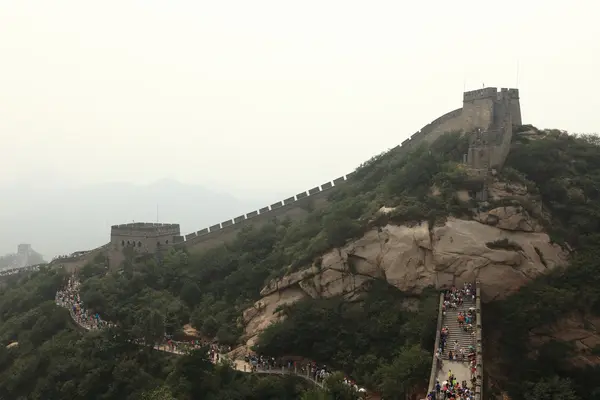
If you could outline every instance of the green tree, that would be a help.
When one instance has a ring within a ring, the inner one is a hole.
[[[407,399],[415,393],[415,389],[421,388],[428,383],[428,373],[431,367],[431,355],[422,349],[417,345],[403,347],[391,363],[380,367],[376,373],[380,381],[379,388],[383,396],[396,399],[406,398]]]
[[[193,282],[186,281],[183,286],[181,290],[180,295],[181,299],[190,306],[194,306],[194,305],[198,304],[201,298],[201,293],[199,288],[197,284]]]
[[[545,378],[536,383],[531,390],[527,393],[525,397],[532,400],[578,400],[581,398],[576,395],[572,383],[569,379],[562,379],[557,376],[554,376],[549,378]]]
[[[157,388],[150,391],[144,392],[141,396],[141,400],[177,400],[172,394],[170,388],[166,386],[161,386]]]
[[[300,399],[301,400],[329,400],[332,398],[331,397],[326,391],[318,389],[311,389],[306,391],[305,391]]]
[[[354,390],[351,386],[344,383],[344,377],[343,373],[337,372],[327,377],[324,384],[327,393],[331,399],[340,400],[354,400],[358,399],[358,392]]]

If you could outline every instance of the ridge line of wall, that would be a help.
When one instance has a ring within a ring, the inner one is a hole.
[[[306,203],[313,199],[320,200],[326,198],[323,193],[350,180],[356,171],[348,174],[298,194],[251,212],[221,222],[197,231],[173,236],[173,240],[166,246],[196,244],[200,241],[208,241],[209,238],[226,236],[231,237],[231,233],[248,223],[264,220],[270,216],[274,217],[285,214],[286,210],[293,210],[295,206],[301,206],[301,202]],[[496,99],[500,94],[495,86],[463,93],[463,107],[451,111],[437,118],[423,127],[390,151],[396,151],[400,155],[404,155],[430,138],[440,136],[437,130],[452,119],[464,117],[465,104],[479,99],[488,98]],[[507,96],[518,98],[518,90],[509,88]],[[73,257],[69,257],[69,261],[80,259],[86,256],[86,254]],[[117,229],[124,228],[124,225],[113,225]],[[101,250],[100,247],[89,251]]]
[[[251,212],[239,216],[191,233],[174,236],[172,241],[167,247],[178,245],[185,245],[189,242],[199,238],[207,239],[208,236],[221,232],[226,228],[236,228],[246,221],[251,221],[252,218],[263,215],[267,215],[271,212],[285,207],[290,208],[290,206],[297,205],[298,201],[308,198],[313,199],[317,196],[322,196],[322,193],[349,181],[354,174],[356,170],[348,174],[327,182],[308,190],[301,192],[296,195]],[[400,144],[388,151],[399,151],[401,155],[405,154],[425,141],[429,133],[433,131],[435,127],[453,118],[459,117],[463,109],[459,108],[447,113],[437,118],[406,139]],[[94,252],[110,246],[110,243],[91,250],[86,254],[64,258],[50,262],[60,263],[77,261],[87,256],[89,252]],[[129,224],[120,224],[111,226],[117,229],[124,228]]]
[[[201,237],[205,238],[212,233],[216,233],[224,229],[244,222],[261,215],[267,215],[271,212],[287,206],[292,206],[299,201],[322,193],[346,182],[355,174],[355,171],[298,194],[246,214],[230,219],[195,232],[173,237],[172,245],[181,245],[191,240]],[[405,140],[399,145],[390,150],[402,151],[401,155],[407,153],[412,149],[418,146],[424,142],[429,134],[438,126],[449,120],[457,117],[461,115],[463,108],[461,107],[444,114],[425,126]]]

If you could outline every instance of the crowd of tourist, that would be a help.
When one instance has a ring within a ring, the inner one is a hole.
[[[102,319],[98,313],[91,313],[86,310],[81,301],[79,293],[79,288],[80,282],[73,277],[70,277],[64,289],[57,291],[55,298],[56,304],[69,310],[73,319],[81,326],[89,330],[94,329],[99,329],[111,326],[112,324]]]
[[[56,293],[56,304],[69,310],[72,317],[78,324],[88,330],[94,330],[114,326],[111,322],[103,320],[99,314],[87,310],[84,306],[79,294],[80,282],[73,275],[68,280],[64,288]],[[323,382],[332,372],[324,365],[319,365],[313,361],[285,359],[278,359],[254,355],[247,355],[244,360],[250,367],[250,372],[255,372],[282,369],[309,377],[318,382]],[[183,341],[176,341],[169,335],[165,335],[163,343],[153,346],[157,350],[180,354],[185,354],[192,350],[201,348],[208,345],[208,355],[210,360],[215,363],[219,362],[222,358],[221,354],[231,352],[231,346],[225,346],[214,343],[209,344],[199,340]],[[346,377],[343,382],[362,395],[366,395],[366,390],[358,386],[354,380]],[[140,340],[135,340],[139,345],[144,343]]]
[[[454,339],[452,344],[453,348],[448,353],[448,360],[468,363],[471,374],[471,380],[459,382],[450,369],[447,380],[437,381],[433,390],[426,396],[430,400],[441,400],[454,399],[473,400],[474,396],[473,389],[476,383],[476,350],[472,345],[465,349],[459,346],[459,341]],[[99,329],[114,326],[110,322],[103,320],[98,313],[89,312],[82,303],[79,292],[80,283],[74,276],[69,278],[65,287],[56,293],[56,304],[68,309],[73,319],[81,326],[88,330]],[[252,372],[283,369],[312,378],[315,382],[323,382],[332,372],[324,365],[319,365],[315,362],[303,360],[279,359],[257,355],[246,355],[245,362],[249,365]],[[444,317],[448,309],[456,309],[463,305],[465,299],[475,299],[475,291],[471,283],[465,283],[462,289],[452,288],[445,293],[442,308]],[[173,340],[171,336],[165,335],[164,342],[153,347],[158,350],[182,354],[208,345],[200,340],[193,340],[185,342]],[[458,325],[465,333],[474,335],[473,325],[476,321],[475,307],[471,307],[467,310],[458,312],[457,321]],[[222,346],[213,343],[209,345],[208,354],[210,360],[215,363],[220,362],[221,354],[231,351],[231,346]],[[442,356],[450,338],[449,326],[443,326],[440,333],[440,345],[437,351],[437,358],[440,363]],[[362,395],[366,395],[366,390],[358,386],[352,379],[344,378],[343,382]]]
[[[310,377],[317,382],[322,382],[333,373],[326,365],[319,365],[315,362],[302,359],[298,359],[294,360],[289,358],[283,358],[277,359],[273,357],[267,357],[260,355],[246,355],[244,359],[246,363],[250,365],[251,371],[255,372],[260,371],[277,370],[284,369],[282,370],[292,371],[297,374]],[[343,383],[351,387],[357,392],[361,394],[366,394],[366,389],[359,387],[355,381],[347,377],[344,377]]]
[[[72,317],[79,325],[88,330],[101,329],[115,325],[110,322],[103,320],[98,313],[89,312],[84,306],[79,294],[80,282],[74,277],[70,277],[66,285],[62,290],[57,291],[55,299],[57,305],[66,308],[70,311]],[[207,344],[199,340],[183,341],[176,341],[169,335],[165,335],[164,341],[154,346],[155,349],[178,354],[185,354],[192,350],[201,348]],[[220,346],[216,344],[210,344],[208,352],[209,358],[214,362],[218,362],[220,358],[220,353],[231,350],[230,346]],[[134,341],[139,344],[143,344],[141,340]]]
[[[428,399],[432,400],[461,399],[472,400],[477,379],[476,374],[476,350],[474,346],[469,344],[468,348],[461,347],[457,338],[450,338],[450,331],[447,325],[441,328],[439,347],[437,351],[436,357],[438,361],[438,367],[441,367],[441,360],[445,350],[448,345],[448,339],[452,340],[452,348],[448,352],[448,360],[468,364],[470,375],[470,381],[463,380],[460,383],[450,369],[448,373],[448,379],[441,382],[436,381],[434,390],[427,395]],[[448,309],[457,309],[464,304],[465,299],[475,301],[476,293],[474,286],[470,283],[465,283],[461,289],[454,287],[444,293],[444,298],[442,306],[442,311],[445,318]],[[474,340],[475,335],[475,331],[473,327],[476,322],[476,312],[475,307],[470,307],[465,311],[459,311],[457,314],[457,326],[467,335],[471,335]]]
[[[84,251],[77,251],[67,255],[60,255],[53,257],[54,258],[50,261],[64,260],[81,256],[91,252],[91,250],[86,250]]]
[[[473,400],[474,396],[474,392],[471,388],[475,385],[469,385],[467,381],[458,382],[451,369],[448,373],[448,379],[441,382],[437,381],[434,389],[435,390],[428,394],[427,399],[434,400],[460,399],[465,400]]]
[[[444,313],[447,308],[457,308],[463,304],[465,298],[475,301],[476,292],[471,283],[465,283],[462,289],[459,289],[454,286],[449,290],[446,290],[444,296],[443,309]]]
[[[39,270],[39,265],[33,265],[35,266],[18,267],[6,269],[0,271],[0,276],[6,276],[16,274],[21,272],[30,271],[35,271]]]
[[[212,363],[216,363],[220,361],[222,352],[223,354],[231,350],[231,346],[222,346],[213,343],[211,344],[198,340],[184,341],[176,341],[169,335],[165,335],[163,343],[155,345],[154,348],[158,350],[178,354],[187,354],[193,350],[201,349],[206,346],[209,348],[207,354]]]

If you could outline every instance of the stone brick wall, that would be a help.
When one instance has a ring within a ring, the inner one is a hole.
[[[80,255],[76,255],[69,257],[65,257],[56,259],[52,261],[49,265],[53,266],[62,267],[70,273],[72,273],[78,270],[87,264],[93,261],[96,256],[101,254],[105,255],[109,255],[110,249],[110,243],[109,243],[102,246]]]
[[[180,228],[179,224],[141,223],[129,223],[131,224],[113,225],[111,228],[111,239],[108,256],[110,261],[110,266],[119,266],[124,259],[123,251],[127,248],[138,254],[154,253],[161,247],[172,245],[173,238],[180,235]]]
[[[433,352],[433,357],[430,376],[428,389],[428,393],[431,393],[434,389],[436,382],[438,373],[438,369],[437,356],[436,358],[437,351],[440,346],[442,324],[443,322],[443,313],[444,293],[442,292],[439,297],[438,316],[437,321],[435,342]]]

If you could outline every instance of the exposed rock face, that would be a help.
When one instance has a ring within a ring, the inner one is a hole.
[[[542,232],[543,229],[541,225],[535,220],[520,206],[506,206],[492,209],[487,212],[480,212],[475,218],[477,221],[505,230],[525,232]]]
[[[471,221],[449,218],[443,226],[430,227],[426,222],[411,227],[390,225],[369,231],[361,238],[351,242],[342,248],[333,250],[324,255],[319,267],[315,265],[270,282],[261,291],[262,299],[244,313],[244,322],[249,345],[253,344],[255,335],[281,316],[274,312],[279,305],[292,303],[307,297],[326,298],[341,295],[351,299],[358,295],[367,282],[378,278],[383,279],[403,291],[419,293],[425,288],[432,285],[439,288],[479,279],[483,282],[484,291],[482,295],[484,301],[501,297],[516,290],[529,280],[551,269],[566,264],[568,255],[559,245],[551,244],[547,234],[539,232],[541,228],[528,214],[518,207],[501,207],[478,215],[475,221]]]
[[[495,180],[489,188],[489,194],[490,198],[496,200],[505,198],[516,197],[524,197],[528,195],[527,187],[523,185],[517,183],[511,182],[506,182],[498,180]]]

